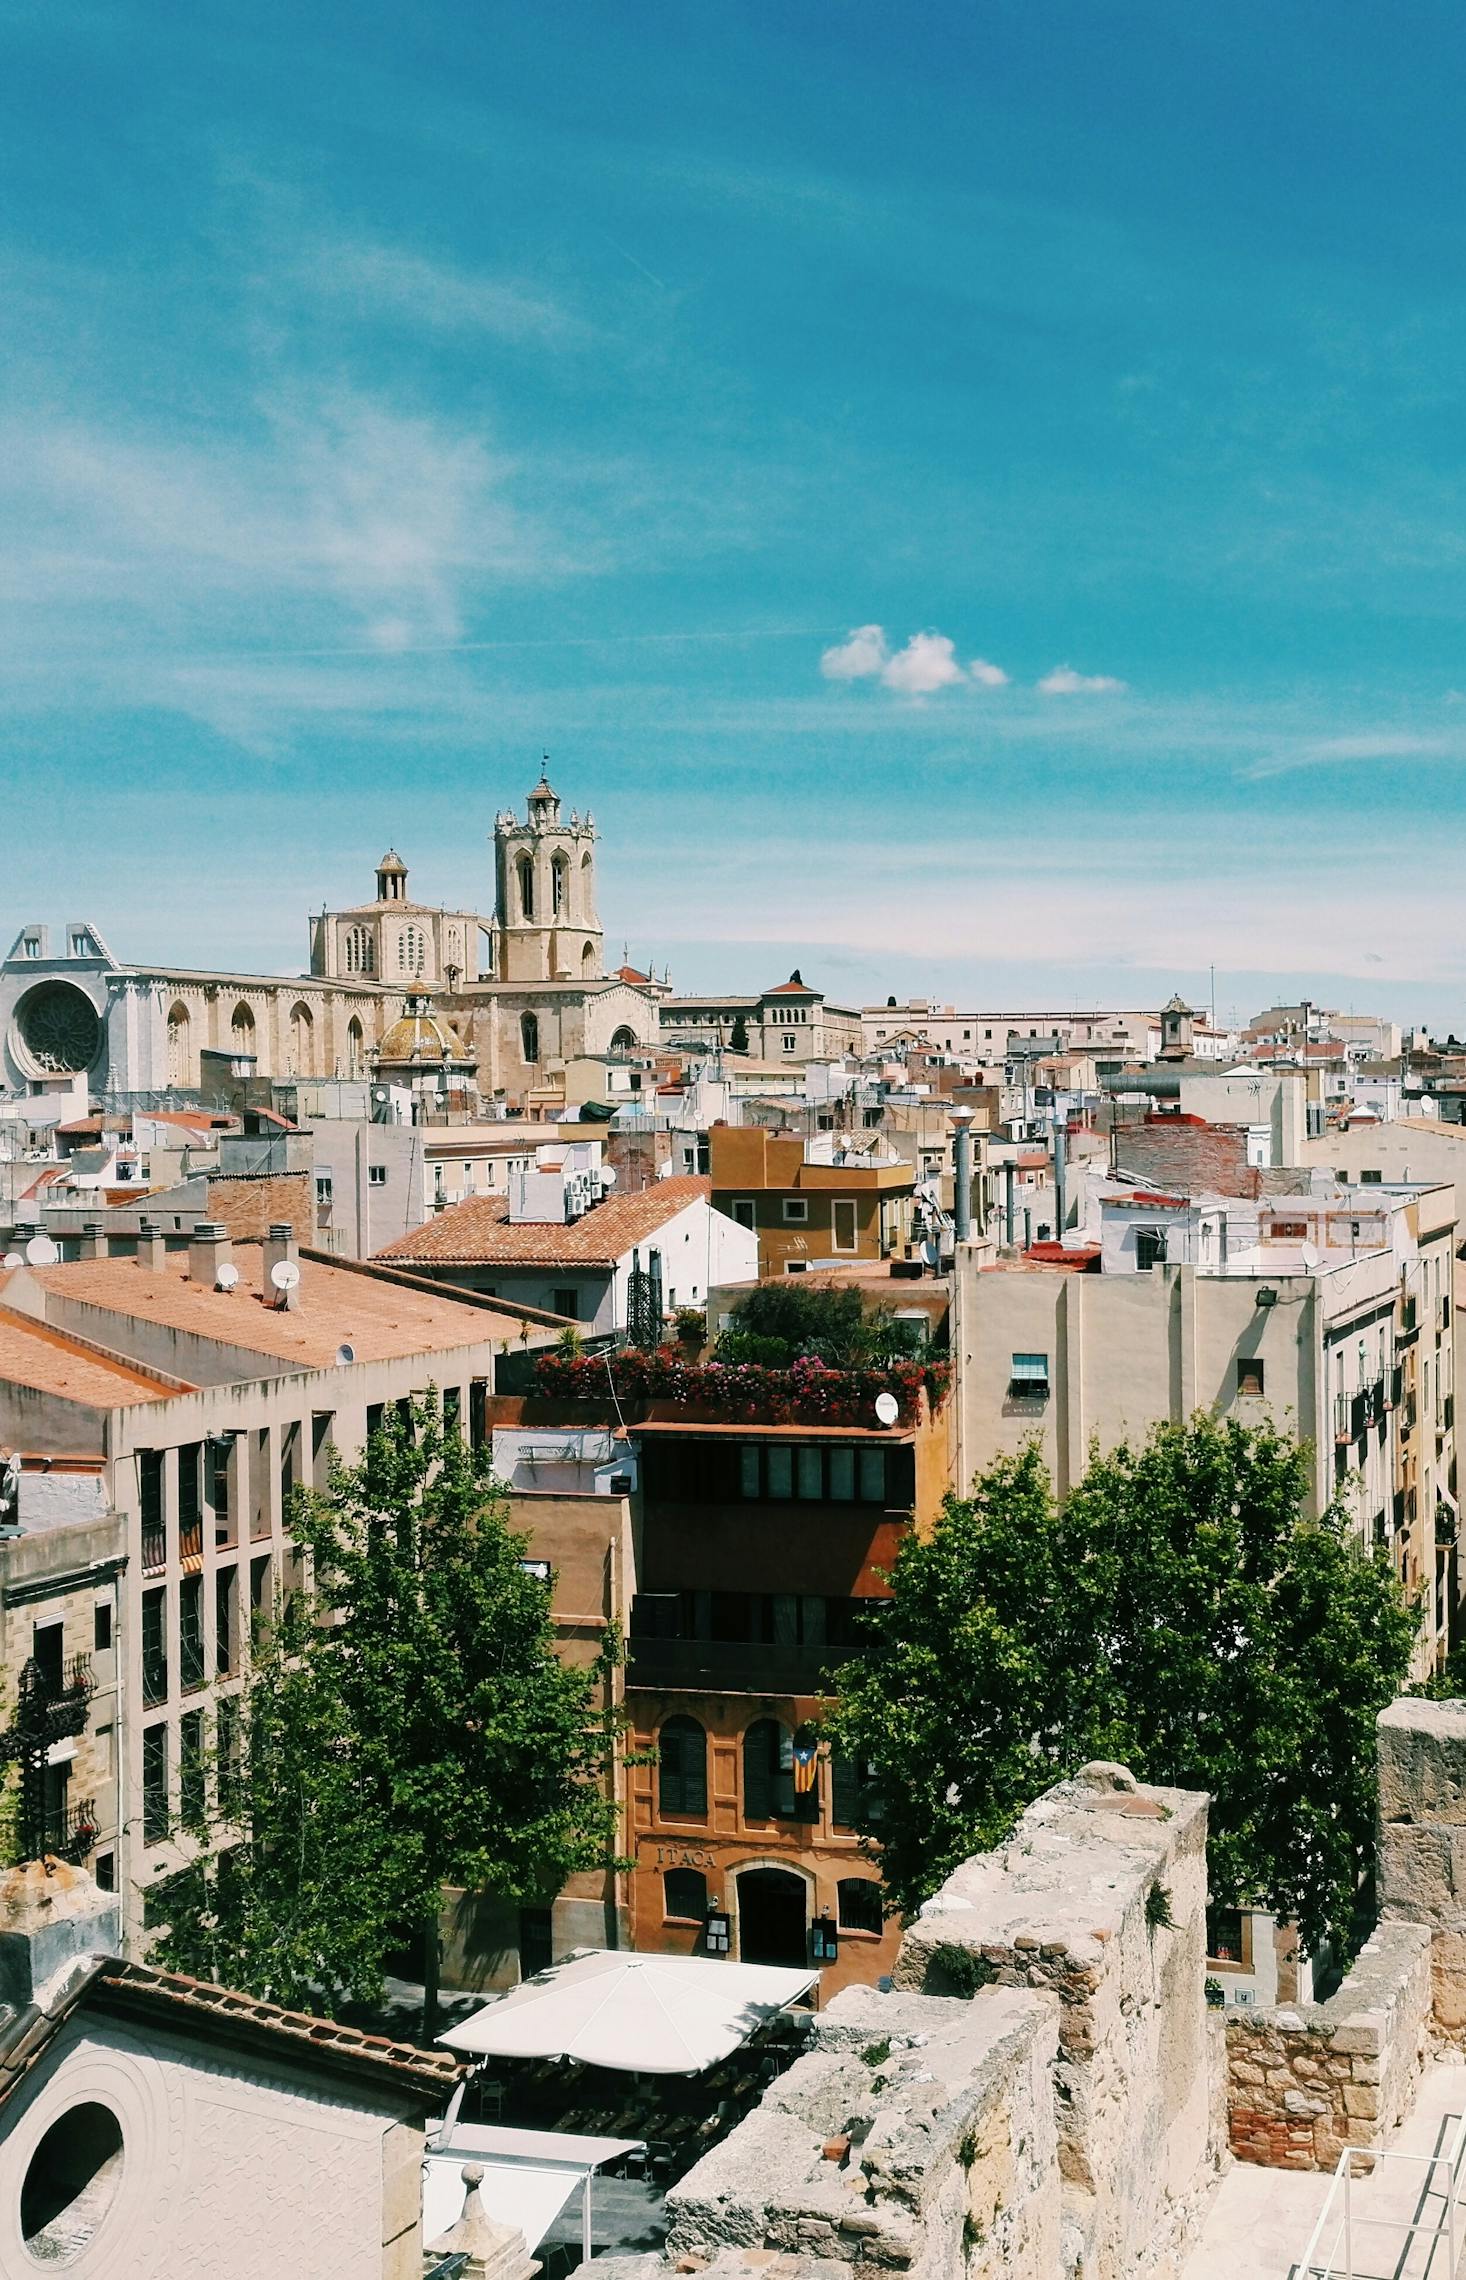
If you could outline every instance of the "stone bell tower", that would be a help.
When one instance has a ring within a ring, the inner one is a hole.
[[[596,833],[592,817],[572,810],[568,822],[562,821],[560,800],[547,779],[548,755],[541,778],[528,797],[526,822],[507,811],[496,816],[494,831],[495,865],[494,978],[501,981],[598,980],[603,977],[603,936],[595,905],[594,848]]]

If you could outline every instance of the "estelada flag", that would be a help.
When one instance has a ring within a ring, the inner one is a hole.
[[[793,1740],[793,1781],[796,1794],[807,1794],[814,1789],[817,1773],[818,1745],[814,1738],[801,1732]]]

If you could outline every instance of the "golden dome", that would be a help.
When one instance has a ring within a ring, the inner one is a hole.
[[[378,1063],[405,1064],[428,1064],[450,1062],[471,1062],[473,1057],[463,1038],[448,1020],[419,1001],[411,1005],[386,1033],[375,1052]]]

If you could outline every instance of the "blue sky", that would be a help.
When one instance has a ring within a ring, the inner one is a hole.
[[[92,916],[121,956],[292,969],[304,956],[304,910],[355,895],[391,839],[427,898],[487,905],[493,811],[526,793],[544,746],[563,796],[597,813],[607,934],[687,985],[764,983],[797,961],[832,993],[1146,1003],[1176,984],[1247,1012],[1279,990],[1463,1026],[1466,986],[1456,882],[1466,844],[1466,295],[1459,113],[1466,21],[1454,4],[1029,0],[878,8],[858,0],[444,6],[0,4],[0,533],[6,937],[29,917]]]

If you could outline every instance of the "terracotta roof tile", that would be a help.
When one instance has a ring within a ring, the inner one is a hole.
[[[427,1264],[609,1266],[690,1204],[711,1199],[711,1181],[705,1177],[683,1176],[660,1180],[640,1193],[611,1197],[573,1223],[510,1223],[506,1196],[469,1197],[384,1247],[377,1258]]]
[[[110,1410],[135,1403],[170,1398],[178,1388],[120,1359],[112,1359],[50,1327],[0,1308],[0,1379],[90,1408]]]
[[[263,1300],[262,1246],[236,1242],[231,1253],[241,1280],[227,1293],[188,1278],[184,1254],[171,1254],[160,1269],[144,1267],[135,1259],[81,1260],[25,1270],[44,1290],[106,1313],[154,1321],[183,1332],[285,1360],[306,1369],[331,1367],[342,1343],[350,1343],[361,1362],[446,1351],[520,1336],[523,1318],[413,1287],[404,1282],[302,1256],[298,1308],[286,1312]]]

